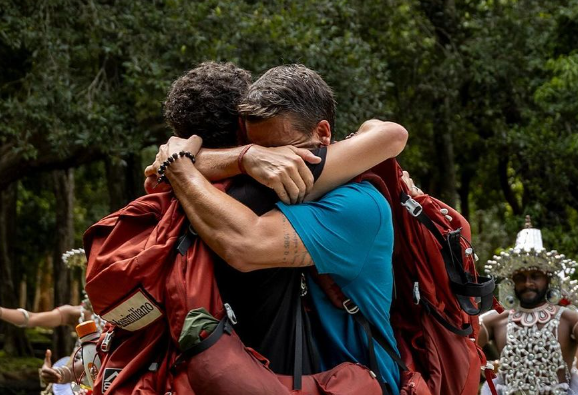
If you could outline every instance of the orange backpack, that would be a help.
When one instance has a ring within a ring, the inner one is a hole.
[[[358,177],[354,181],[369,181],[384,195],[391,207],[395,232],[393,263],[395,282],[395,293],[390,316],[402,362],[398,362],[401,372],[400,395],[474,395],[478,393],[481,366],[486,364],[485,357],[476,343],[479,328],[477,316],[493,307],[501,309],[493,297],[494,281],[491,277],[482,277],[477,274],[475,266],[475,254],[470,242],[471,236],[468,221],[450,206],[426,194],[411,199],[407,185],[402,180],[403,171],[395,159],[390,159]],[[392,347],[380,336],[356,305],[328,275],[320,275],[313,271],[313,277],[336,307],[347,310],[363,328],[368,337],[378,342],[386,351]],[[387,351],[396,360],[393,351]]]
[[[86,290],[96,313],[116,325],[109,325],[99,344],[102,366],[95,384],[95,393],[193,393],[182,366],[174,368],[179,352],[175,345],[183,325],[184,317],[190,309],[203,306],[219,320],[225,316],[212,269],[212,254],[200,240],[193,241],[192,248],[183,248],[184,255],[176,252],[187,226],[184,214],[170,192],[144,196],[98,222],[86,232],[84,239],[88,260]],[[458,395],[472,395],[477,393],[481,354],[475,343],[478,330],[477,314],[491,306],[493,279],[479,277],[475,270],[468,223],[459,213],[437,200],[426,195],[409,200],[407,187],[401,180],[401,169],[395,160],[388,160],[361,177],[375,184],[388,200],[392,209],[395,233],[394,265],[396,292],[391,317],[402,359],[410,370],[402,374],[402,395],[418,393],[423,395],[424,383],[415,372],[420,373],[431,394]],[[250,357],[260,359],[256,353]]]

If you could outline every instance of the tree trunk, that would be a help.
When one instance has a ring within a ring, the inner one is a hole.
[[[513,191],[509,182],[508,172],[509,156],[504,152],[500,157],[498,163],[498,172],[500,184],[505,198],[507,202],[510,206],[514,215],[518,216],[522,215],[522,209]]]
[[[455,207],[457,194],[456,185],[456,179],[455,162],[453,146],[453,141],[451,133],[448,129],[444,127],[444,123],[440,123],[438,127],[434,127],[434,144],[437,157],[437,183],[436,181],[437,188],[436,195],[450,206]]]
[[[26,309],[31,308],[28,306],[27,283],[26,275],[24,275],[19,285],[19,294],[18,292],[19,298],[19,306],[21,306]]]
[[[126,179],[128,202],[132,201],[141,196],[145,195],[144,186],[144,169],[142,165],[142,157],[140,153],[136,153],[128,155],[127,160],[127,175]]]
[[[56,208],[56,240],[53,258],[54,282],[54,302],[56,306],[70,303],[71,299],[71,273],[66,267],[62,260],[62,254],[73,247],[74,237],[73,209],[74,201],[74,173],[72,168],[67,170],[56,170],[52,172],[55,198],[57,203]],[[53,340],[54,348],[53,353],[57,359],[71,354],[74,343],[69,328],[60,326],[56,328],[53,335]]]
[[[469,200],[470,186],[472,177],[472,173],[466,169],[462,170],[461,177],[461,184],[459,189],[460,205],[460,212],[468,221],[470,216],[470,209]]]
[[[53,258],[51,253],[47,253],[45,257],[41,261],[37,268],[36,287],[33,308],[34,311],[46,311],[54,307],[54,295],[52,291],[54,285],[53,270],[53,266],[52,262]]]
[[[17,308],[18,299],[17,292],[15,285],[15,280],[12,275],[12,269],[14,262],[14,257],[13,250],[16,225],[16,220],[17,186],[15,182],[4,189],[0,189],[0,284],[0,305],[9,308]],[[9,324],[2,324],[3,328],[0,332],[4,333],[4,349],[9,355],[18,356],[33,355],[32,349],[23,330]]]
[[[118,158],[111,157],[110,159],[105,160],[105,164],[109,201],[109,208],[111,212],[115,211],[125,206],[127,202],[126,179],[126,162]]]
[[[143,185],[144,181],[143,169],[141,163],[141,158],[140,154],[130,154],[122,158],[111,158],[105,161],[109,198],[109,206],[111,211],[115,211],[125,206],[131,201],[143,195],[144,191]]]

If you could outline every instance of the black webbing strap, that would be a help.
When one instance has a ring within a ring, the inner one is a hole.
[[[218,325],[208,337],[196,345],[180,354],[172,367],[176,367],[186,359],[194,356],[208,349],[214,345],[225,333],[231,335],[233,329],[230,320],[226,314],[223,319],[221,319]]]
[[[445,239],[439,230],[435,225],[431,219],[424,213],[422,209],[418,210],[414,210],[411,214],[416,218],[429,230],[442,246],[445,244]],[[407,206],[408,201],[412,200],[409,195],[402,191],[400,195],[400,200],[402,205]]]
[[[489,277],[478,276],[478,283],[469,282],[465,284],[461,284],[453,282],[451,284],[452,289],[455,293],[466,296],[471,297],[480,297],[480,298],[492,293],[495,287],[493,280],[493,278]]]
[[[473,327],[469,324],[465,325],[462,329],[456,327],[450,323],[443,317],[436,310],[423,296],[420,300],[420,302],[424,307],[426,311],[430,314],[445,328],[451,332],[457,335],[465,337],[469,336],[473,331]]]
[[[390,386],[384,381],[380,371],[375,352],[375,347],[373,343],[374,338],[380,343],[385,350],[399,366],[403,371],[408,369],[384,337],[383,338],[379,332],[357,309],[357,313],[352,316],[364,330],[366,334],[368,342],[368,353],[369,369],[374,373],[379,384],[382,390],[382,395],[392,395]],[[301,294],[298,294],[295,313],[296,322],[295,327],[295,344],[293,382],[293,391],[301,390],[302,386],[303,364],[303,355],[302,351],[303,345],[303,330]],[[374,333],[378,335],[374,337]]]
[[[295,316],[296,320],[295,329],[295,346],[294,361],[293,384],[293,390],[301,390],[302,386],[303,358],[302,347],[303,349],[303,331],[301,297],[300,293],[298,293]]]
[[[385,339],[377,327],[367,320],[367,319],[359,309],[355,309],[356,313],[350,313],[358,324],[363,328],[368,338],[368,346],[370,342],[370,338],[376,340],[394,361],[402,371],[407,371],[408,369],[404,362],[393,348],[387,339]],[[350,311],[352,310],[351,308],[352,302],[350,305]],[[371,357],[370,362],[371,364]]]
[[[186,229],[183,235],[181,235],[177,241],[176,246],[177,251],[183,256],[185,256],[187,251],[191,246],[193,242],[198,235],[190,223],[186,228]]]
[[[399,355],[394,350],[389,342],[382,334],[372,323],[368,322],[371,330],[371,332],[374,338],[382,347],[388,354],[396,363],[401,371],[405,371],[409,370]],[[366,318],[362,316],[364,319]]]
[[[471,276],[470,274],[465,271],[463,267],[462,248],[461,241],[462,237],[461,232],[462,228],[446,233],[446,242],[442,250],[442,255],[444,255],[444,261],[446,265],[446,269],[449,266],[450,271],[447,273],[451,275],[453,282],[464,284],[468,282]]]
[[[356,313],[352,314],[355,320],[365,331],[368,343],[368,355],[369,367],[371,371],[375,374],[379,384],[382,390],[383,395],[391,395],[391,389],[389,385],[385,382],[381,373],[377,360],[375,352],[375,347],[373,343],[374,336],[372,330],[371,325],[365,317],[358,310]],[[390,352],[386,350],[389,353]]]

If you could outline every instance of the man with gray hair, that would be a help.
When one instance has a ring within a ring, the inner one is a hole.
[[[291,268],[293,280],[301,278],[303,267],[315,265],[319,273],[330,273],[346,295],[354,300],[362,312],[391,344],[396,344],[389,321],[393,282],[391,259],[393,248],[393,228],[390,208],[384,197],[368,182],[352,183],[336,188],[317,201],[291,206],[281,203],[261,216],[212,186],[195,167],[192,161],[176,159],[162,169],[193,226],[202,239],[230,266],[240,272],[257,272],[270,268]],[[246,120],[247,137],[253,143],[265,146],[291,145],[310,148],[325,147],[330,144],[334,124],[335,104],[332,91],[317,73],[301,65],[288,65],[271,69],[252,85],[239,110]],[[316,283],[309,281],[307,285],[317,312],[321,333],[318,337],[323,369],[330,368],[341,362],[350,361],[368,364],[367,349],[362,330],[346,312],[334,309]],[[175,153],[186,152],[196,154],[203,142],[196,135],[186,140],[174,138],[160,148],[154,167],[158,169],[162,163]],[[387,144],[364,147],[368,157],[374,157],[377,150],[385,159],[399,155],[407,140],[407,132],[401,127],[388,134]],[[395,395],[399,393],[399,373],[396,364],[380,346],[375,347],[381,376]],[[243,292],[259,293],[259,289],[252,289],[232,281],[220,290],[224,301],[230,301],[235,310],[235,300]],[[341,162],[338,155],[327,156],[325,166]],[[293,282],[293,287],[305,288],[305,283]],[[297,301],[287,300],[292,306],[298,305]],[[320,198],[321,193],[307,198]],[[265,299],[271,295],[259,295]],[[242,151],[251,149],[251,144]]]

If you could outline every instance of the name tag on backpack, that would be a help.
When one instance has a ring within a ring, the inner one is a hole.
[[[138,289],[131,294],[108,312],[102,315],[103,319],[125,330],[132,331],[136,331],[145,327],[153,322],[157,319],[162,316],[162,312],[149,296],[140,289]]]

